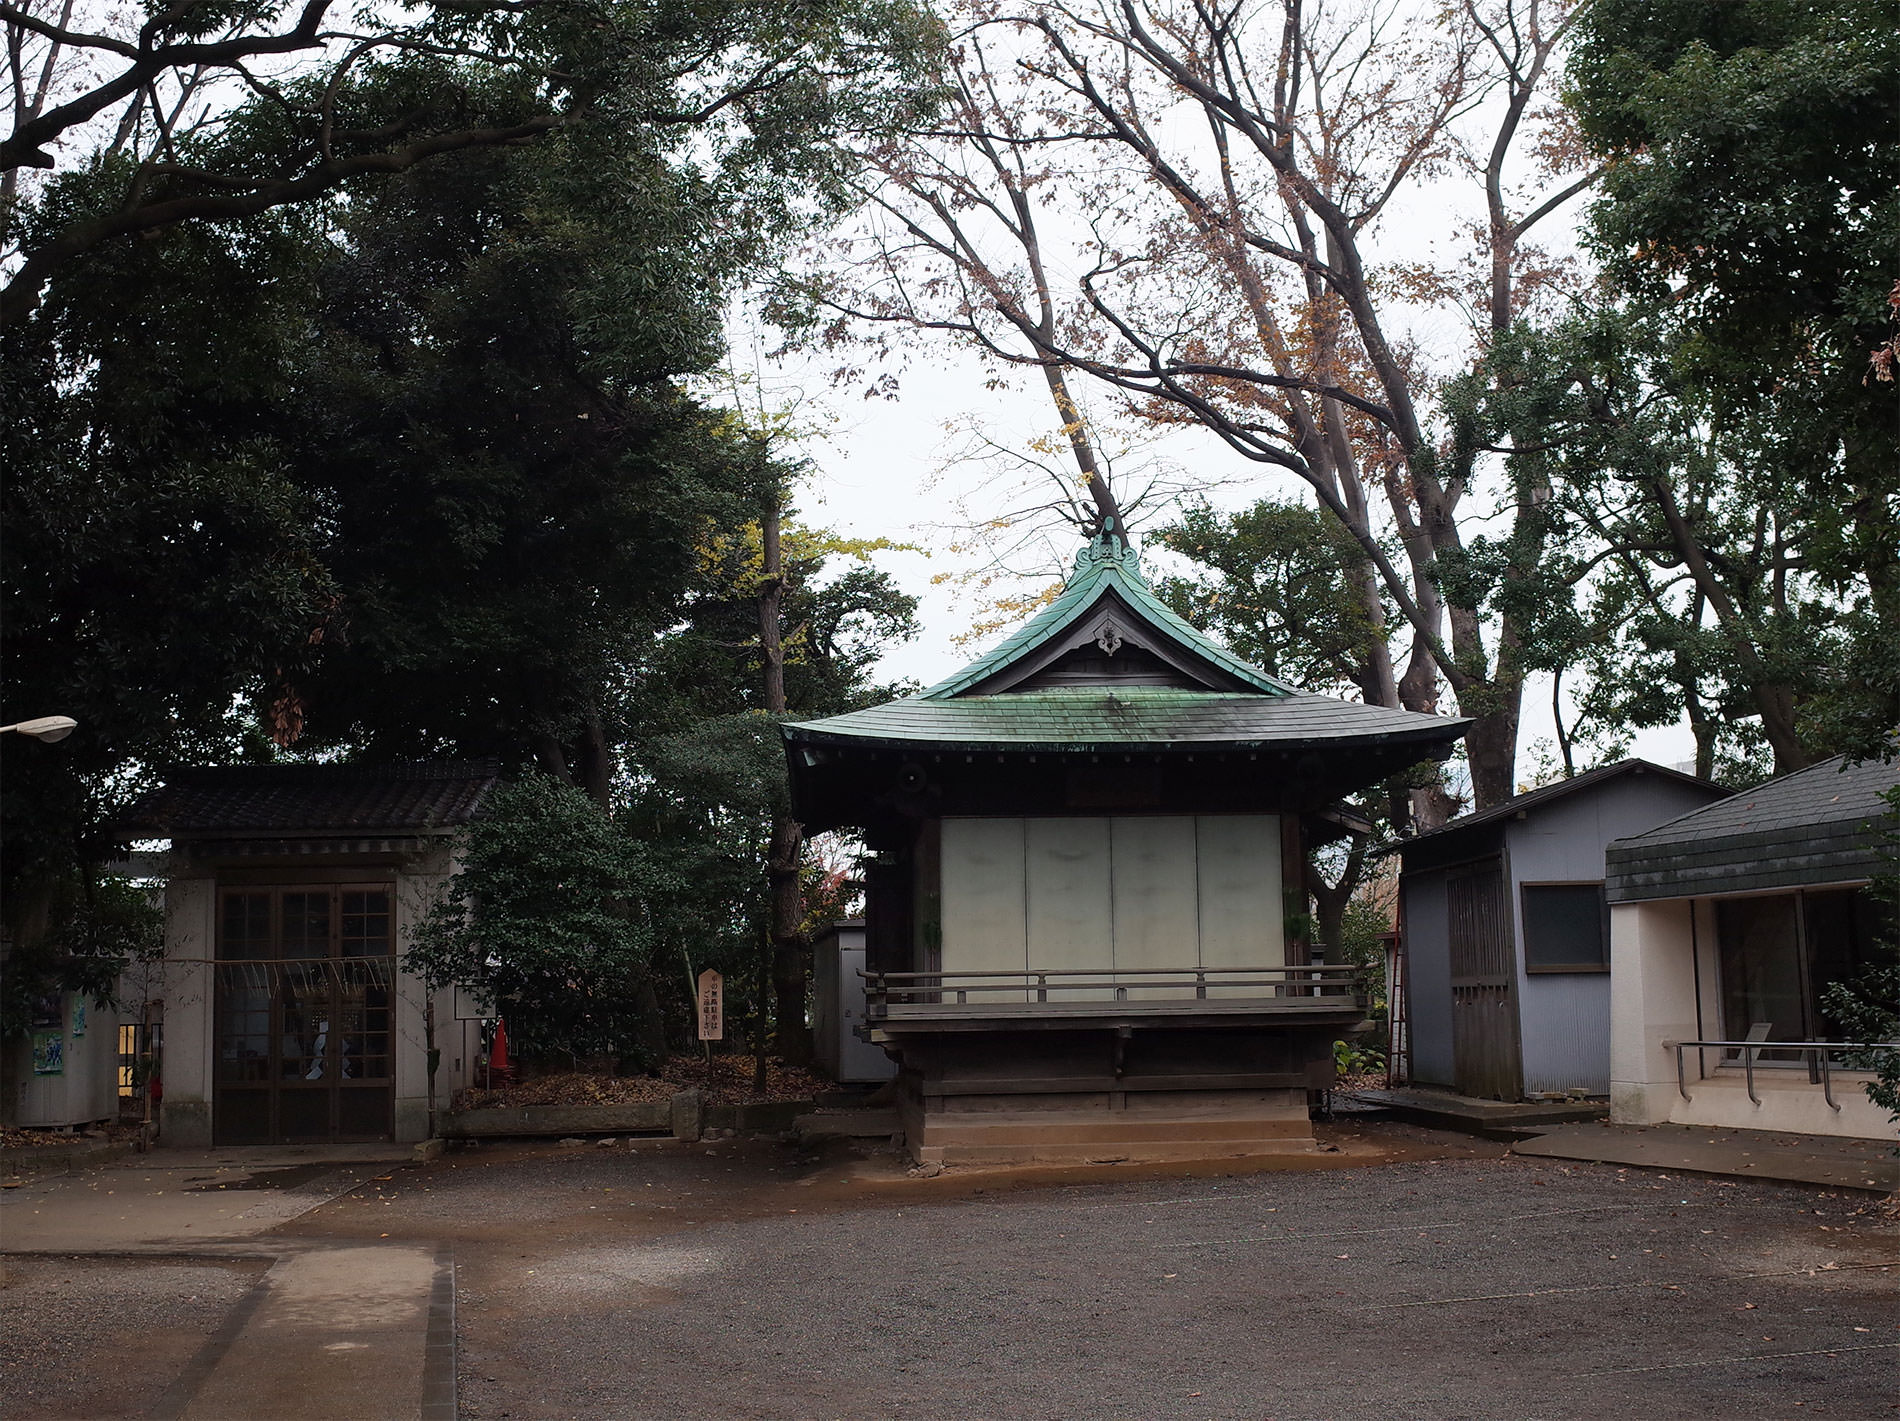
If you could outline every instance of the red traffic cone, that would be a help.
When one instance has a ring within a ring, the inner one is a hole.
[[[491,1082],[499,1081],[503,1086],[512,1082],[513,1070],[509,1057],[505,1020],[498,1018],[489,1063]]]

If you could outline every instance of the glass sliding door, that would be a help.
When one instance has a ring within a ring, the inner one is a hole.
[[[349,885],[223,889],[221,894],[216,976],[214,1138],[217,1144],[276,1143],[385,1138],[392,1130],[393,1086],[390,1022],[394,976],[393,890],[389,885]]]

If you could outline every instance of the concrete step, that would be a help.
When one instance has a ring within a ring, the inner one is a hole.
[[[1122,1163],[1177,1163],[1194,1161],[1267,1159],[1310,1154],[1316,1148],[1311,1138],[1282,1137],[1241,1141],[1142,1141],[1077,1144],[1026,1142],[1014,1144],[927,1144],[919,1152],[919,1163],[941,1162],[952,1165],[1068,1165]]]
[[[1506,1102],[1468,1097],[1451,1092],[1411,1087],[1388,1089],[1363,1089],[1339,1094],[1386,1111],[1410,1123],[1482,1134],[1494,1131],[1509,1132],[1526,1128],[1596,1120],[1608,1116],[1607,1100]]]
[[[1240,1145],[1270,1139],[1311,1138],[1311,1125],[1304,1112],[1294,1115],[1270,1114],[1143,1117],[1126,1111],[1084,1116],[1051,1110],[1036,1113],[934,1112],[925,1117],[923,1144],[995,1145],[1078,1146],[1152,1144]]]

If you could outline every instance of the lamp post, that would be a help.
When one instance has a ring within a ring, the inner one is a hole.
[[[60,741],[69,736],[78,724],[73,718],[65,716],[48,716],[0,727],[0,734],[15,732],[49,743]]]

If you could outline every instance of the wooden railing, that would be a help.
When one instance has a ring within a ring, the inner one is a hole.
[[[1188,1010],[1362,1008],[1366,1001],[1362,969],[1352,965],[1330,965],[1240,968],[1083,969],[953,972],[864,972],[868,1021],[960,1008],[973,1015],[994,1007],[999,1014],[1024,1015],[1036,1007],[1076,1008],[1104,1004],[1144,1004]]]

